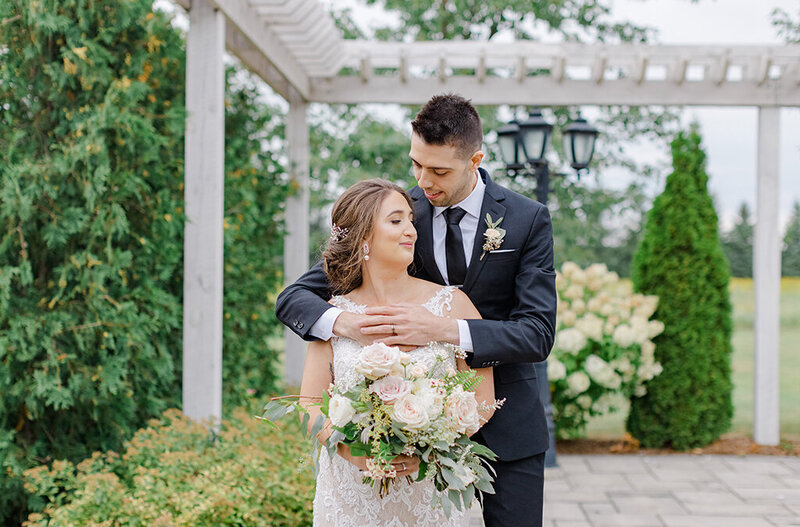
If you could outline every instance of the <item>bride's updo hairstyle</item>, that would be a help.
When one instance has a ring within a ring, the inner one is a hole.
[[[372,233],[376,218],[384,199],[392,192],[401,193],[413,210],[413,205],[410,197],[404,189],[386,180],[377,178],[358,182],[345,191],[335,202],[332,212],[332,233],[323,253],[323,266],[333,294],[345,294],[360,286],[362,282],[362,265],[364,261],[363,246]]]

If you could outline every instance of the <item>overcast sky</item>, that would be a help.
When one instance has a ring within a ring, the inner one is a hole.
[[[673,44],[697,43],[710,44],[772,44],[781,42],[770,21],[773,8],[781,8],[796,17],[800,11],[800,0],[702,0],[696,4],[683,0],[612,0],[613,13],[637,23],[659,28],[659,42]],[[728,223],[744,200],[755,209],[756,177],[757,109],[752,108],[722,108],[692,107],[685,110],[686,121],[697,120],[701,125],[708,156],[708,169],[711,189],[724,223]],[[788,219],[793,201],[800,201],[800,108],[781,110],[781,159],[780,204],[783,222]]]

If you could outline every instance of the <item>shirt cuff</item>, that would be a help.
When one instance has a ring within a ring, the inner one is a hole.
[[[309,334],[321,340],[326,341],[330,340],[333,336],[333,328],[336,320],[343,310],[335,307],[331,307],[321,315],[309,330]]]
[[[463,349],[468,352],[474,352],[469,326],[466,320],[457,320],[458,325],[459,337],[459,346]]]

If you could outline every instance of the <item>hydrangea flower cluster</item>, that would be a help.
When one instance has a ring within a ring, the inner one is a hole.
[[[590,417],[616,411],[624,407],[631,396],[644,396],[647,382],[661,373],[661,365],[654,359],[655,346],[652,339],[664,331],[664,324],[651,318],[658,305],[658,297],[631,293],[629,285],[620,281],[617,273],[609,272],[605,264],[593,264],[584,269],[571,262],[566,262],[556,274],[556,286],[558,293],[557,330],[554,348],[548,360],[548,376],[550,384],[557,432],[561,437],[574,437],[582,433]]]

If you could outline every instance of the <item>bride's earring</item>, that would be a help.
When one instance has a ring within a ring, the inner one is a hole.
[[[365,261],[368,261],[370,257],[369,256],[369,247],[368,243],[365,243],[363,246],[364,258]]]

